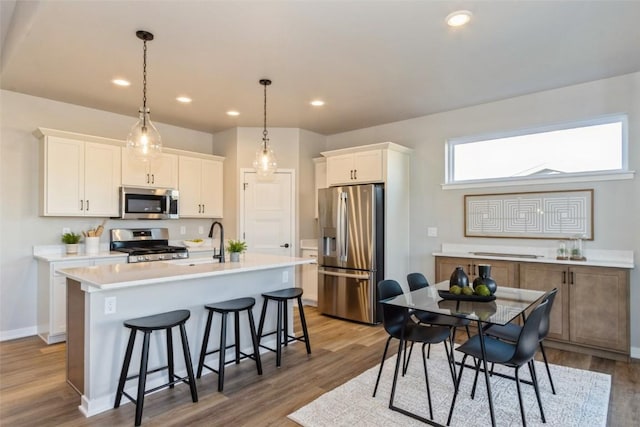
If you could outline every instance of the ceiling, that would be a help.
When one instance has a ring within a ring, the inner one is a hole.
[[[269,78],[274,82],[268,89],[268,127],[297,127],[327,135],[431,114],[573,84],[640,71],[640,1],[326,1],[192,1],[25,1],[1,0],[2,54],[0,81],[3,89],[132,116],[133,121],[142,102],[142,43],[134,34],[140,28],[154,33],[156,39],[148,43],[148,105],[155,121],[213,133],[236,126],[263,126],[263,89],[258,79]],[[445,16],[458,8],[471,10],[474,19],[465,27],[455,29],[445,26]],[[133,82],[128,88],[115,87],[110,81],[118,76]],[[181,94],[194,98],[192,104],[180,104],[174,99]],[[318,98],[327,102],[323,107],[311,107],[309,101]],[[232,108],[241,113],[235,119],[224,114]]]

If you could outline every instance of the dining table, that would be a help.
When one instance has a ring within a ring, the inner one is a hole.
[[[381,304],[387,304],[405,308],[405,324],[411,321],[411,313],[417,311],[468,319],[476,323],[482,351],[482,358],[481,363],[484,374],[488,398],[490,416],[492,427],[496,425],[490,380],[490,371],[487,367],[486,353],[484,341],[485,331],[493,325],[505,325],[522,316],[545,296],[545,292],[504,286],[499,286],[493,295],[484,297],[473,295],[454,295],[449,292],[449,282],[448,280],[410,292],[406,291],[400,295],[380,301]],[[397,357],[389,405],[390,409],[399,412],[430,425],[443,426],[434,420],[425,418],[406,408],[401,408],[394,405],[394,399],[403,350],[405,346],[403,331],[398,349]],[[449,414],[453,413],[453,396]]]

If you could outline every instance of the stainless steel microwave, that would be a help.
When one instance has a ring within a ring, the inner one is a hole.
[[[179,219],[178,212],[179,190],[162,188],[125,187],[121,187],[120,202],[120,219]]]

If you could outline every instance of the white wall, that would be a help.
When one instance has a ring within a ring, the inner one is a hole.
[[[640,180],[637,175],[634,180],[578,183],[574,184],[526,186],[461,190],[442,190],[441,185],[444,181],[444,147],[447,138],[523,128],[552,123],[582,119],[612,113],[627,113],[629,117],[629,168],[640,173],[640,72],[628,75],[537,93],[501,101],[335,135],[327,137],[327,150],[385,141],[391,141],[413,148],[411,168],[411,220],[410,269],[424,272],[432,281],[434,277],[434,258],[431,253],[440,249],[442,243],[492,244],[553,247],[556,242],[544,240],[508,239],[508,243],[503,239],[465,238],[463,234],[463,194],[590,188],[594,189],[595,240],[585,242],[585,250],[588,257],[588,249],[614,249],[634,251],[636,269],[631,272],[631,345],[640,351],[640,258]],[[428,226],[438,226],[439,237],[427,237]]]
[[[41,177],[38,168],[38,155],[39,143],[32,133],[38,126],[124,140],[137,118],[137,112],[133,108],[131,116],[124,116],[2,90],[0,94],[1,121],[0,138],[0,197],[2,201],[0,209],[0,339],[21,335],[35,334],[36,316],[36,264],[32,256],[32,245],[45,245],[60,244],[61,227],[68,227],[77,232],[95,227],[101,223],[102,219],[38,217],[38,185]],[[199,152],[212,154],[212,135],[205,133],[157,123],[165,146]],[[184,225],[187,229],[186,238],[198,236],[198,227],[203,226],[207,232],[210,220],[184,219],[175,221],[131,221],[109,220],[105,229],[121,227],[126,228],[141,226],[168,227],[171,239],[180,239],[179,226]],[[101,244],[110,241],[106,232],[102,237]]]
[[[317,221],[315,218],[315,165],[312,158],[321,157],[320,153],[325,150],[326,137],[306,130],[300,130],[300,148],[298,169],[299,207],[299,235],[301,239],[316,238],[318,233],[317,226]]]

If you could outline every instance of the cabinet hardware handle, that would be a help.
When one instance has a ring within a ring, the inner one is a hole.
[[[86,200],[86,211],[89,211],[89,200]]]
[[[204,215],[205,211],[205,204],[202,204],[202,212]]]
[[[155,175],[153,174],[151,176],[152,178],[152,182],[150,183],[154,184],[155,182]]]
[[[84,207],[84,201],[82,200],[80,200],[80,209],[81,211],[85,209],[83,209]]]
[[[198,213],[201,213],[201,206],[202,205],[198,204]]]
[[[150,182],[150,176],[147,172],[146,177],[147,175],[147,184],[151,183]]]
[[[566,284],[567,283],[566,278],[566,271],[563,271],[562,274],[562,284]]]
[[[354,180],[357,180],[357,170],[354,170]]]
[[[476,273],[476,266],[477,265],[473,264],[473,273],[472,273],[475,277]]]
[[[574,274],[572,270],[570,273],[569,271],[569,276],[570,284],[573,285],[574,283]]]
[[[469,274],[470,275],[472,270],[471,269],[471,264],[468,264],[467,267],[468,267],[467,270],[467,274]]]
[[[353,170],[350,170],[350,179],[353,180]]]

